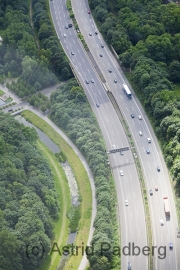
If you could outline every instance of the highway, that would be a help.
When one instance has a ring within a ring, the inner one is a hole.
[[[90,104],[96,116],[103,135],[108,150],[112,149],[114,144],[117,148],[128,146],[128,142],[123,129],[112,105],[87,56],[73,28],[66,29],[65,27],[70,21],[68,12],[66,8],[65,1],[60,1],[54,0],[50,2],[50,8],[52,17],[57,34],[64,49],[73,67],[80,82],[84,89]],[[129,242],[134,244],[142,249],[143,247],[147,245],[145,218],[143,204],[139,182],[133,157],[131,151],[126,151],[122,157],[119,153],[110,155],[110,161],[115,181],[117,192],[119,216],[119,221],[121,229],[121,248],[128,245]],[[148,257],[141,254],[138,256],[128,256],[122,255],[121,262],[122,269],[126,269],[128,262],[131,262],[133,269],[148,269]],[[129,205],[125,207],[125,200],[128,200]],[[120,175],[120,170],[123,170],[123,176]],[[80,265],[79,269],[84,269],[84,266]],[[90,84],[85,84],[87,79]],[[90,82],[93,78],[94,83]]]
[[[128,124],[134,139],[138,152],[144,173],[149,198],[154,241],[153,245],[157,247],[154,257],[154,269],[163,270],[176,270],[180,269],[180,265],[178,253],[180,257],[180,241],[176,235],[178,224],[172,190],[167,169],[158,143],[151,126],[140,103],[135,96],[123,73],[114,57],[106,46],[100,33],[96,35],[95,32],[97,30],[91,14],[88,14],[89,7],[87,1],[77,0],[79,1],[72,1],[73,10],[80,29],[90,50],[109,86],[115,97]],[[170,220],[166,220],[164,209],[163,199],[166,195],[170,202]],[[127,84],[133,93],[133,97],[130,101],[121,88],[123,83]],[[165,258],[158,258],[157,248],[165,245],[166,249],[166,254]],[[169,250],[169,243],[173,242],[173,250]],[[160,219],[164,220],[164,226],[160,226]],[[153,190],[153,194],[151,197],[148,190]],[[142,115],[142,120],[138,120],[138,115]],[[100,48],[99,44],[104,44],[104,48]],[[148,143],[147,138],[151,138],[151,143]],[[160,166],[160,172],[157,171],[157,166]],[[131,118],[131,114],[135,114],[135,118]],[[146,150],[150,150],[150,154],[146,154]],[[155,191],[155,186],[158,186],[158,191]],[[112,73],[109,73],[108,69],[112,69]],[[139,136],[139,131],[141,131],[143,135]],[[103,57],[100,58],[99,54],[103,54]],[[88,36],[90,32],[93,36]],[[135,184],[133,182],[133,188],[135,188]],[[117,79],[117,83],[113,82]]]

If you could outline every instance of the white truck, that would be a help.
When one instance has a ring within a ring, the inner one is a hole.
[[[170,217],[170,210],[168,197],[164,197],[163,199],[164,203],[164,209],[166,217]]]

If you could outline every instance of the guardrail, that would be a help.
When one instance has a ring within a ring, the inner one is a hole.
[[[129,143],[131,147],[132,149],[133,147],[133,156],[137,170],[138,175],[139,177],[141,190],[144,204],[146,223],[147,234],[148,244],[151,249],[152,245],[152,231],[150,215],[148,199],[145,182],[144,179],[143,172],[141,168],[141,166],[137,153],[134,142],[133,140],[127,124],[120,109],[117,101],[112,92],[108,91],[107,93],[110,100],[117,114],[117,115],[121,122],[123,127]],[[150,256],[148,262],[148,268],[149,270],[153,270],[153,261],[152,252],[150,252]]]

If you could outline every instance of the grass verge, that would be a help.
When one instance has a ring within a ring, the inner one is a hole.
[[[78,185],[79,193],[82,199],[80,206],[81,208],[81,218],[79,222],[78,234],[76,238],[75,245],[82,246],[82,242],[86,245],[88,238],[91,220],[92,204],[92,197],[91,188],[88,176],[85,170],[83,165],[78,157],[73,150],[59,134],[48,124],[38,116],[31,112],[26,110],[22,112],[22,116],[24,116],[26,120],[30,122],[36,126],[48,136],[66,155],[69,163],[72,169]],[[80,253],[79,256],[71,256],[64,269],[73,269],[77,270],[79,265],[82,257]]]
[[[0,89],[0,95],[1,97],[4,93],[5,92]]]
[[[69,222],[67,217],[66,216],[67,212],[71,205],[69,188],[65,174],[63,169],[59,163],[58,159],[53,154],[41,141],[38,141],[38,147],[43,153],[43,154],[46,158],[47,159],[54,176],[55,189],[58,195],[58,200],[60,208],[59,218],[53,220],[52,222],[53,226],[53,230],[54,236],[52,240],[52,246],[55,241],[60,249],[60,251],[62,246],[66,245],[68,236],[69,229],[68,228]],[[40,270],[56,270],[58,266],[60,258],[59,254],[57,253],[52,253],[52,255],[48,255],[48,256],[39,269]]]

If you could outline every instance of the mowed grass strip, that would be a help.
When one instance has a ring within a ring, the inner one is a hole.
[[[26,110],[21,113],[25,118],[28,121],[37,127],[47,135],[66,155],[69,163],[72,169],[78,185],[79,193],[82,199],[81,206],[81,218],[79,224],[78,233],[76,238],[75,245],[82,246],[82,243],[87,244],[87,243],[91,221],[92,209],[92,195],[90,183],[88,176],[81,161],[73,150],[59,134],[48,124],[42,119],[30,111]],[[69,260],[64,269],[73,269],[77,270],[83,255],[79,252],[78,256],[72,256]]]
[[[63,169],[59,163],[59,162],[52,152],[40,141],[39,142],[39,139],[37,144],[39,149],[43,152],[43,154],[46,158],[47,159],[51,169],[54,176],[54,182],[56,191],[58,195],[58,200],[60,208],[59,217],[60,218],[55,219],[52,221],[53,225],[53,230],[54,236],[52,240],[52,243],[51,248],[53,245],[53,243],[56,243],[60,250],[62,246],[66,245],[69,232],[68,225],[69,225],[69,221],[67,217],[66,218],[66,214],[71,205],[71,201],[69,188],[66,176]],[[57,252],[53,252],[52,254],[48,256],[42,265],[39,269],[40,270],[56,270],[60,261],[61,257]]]

